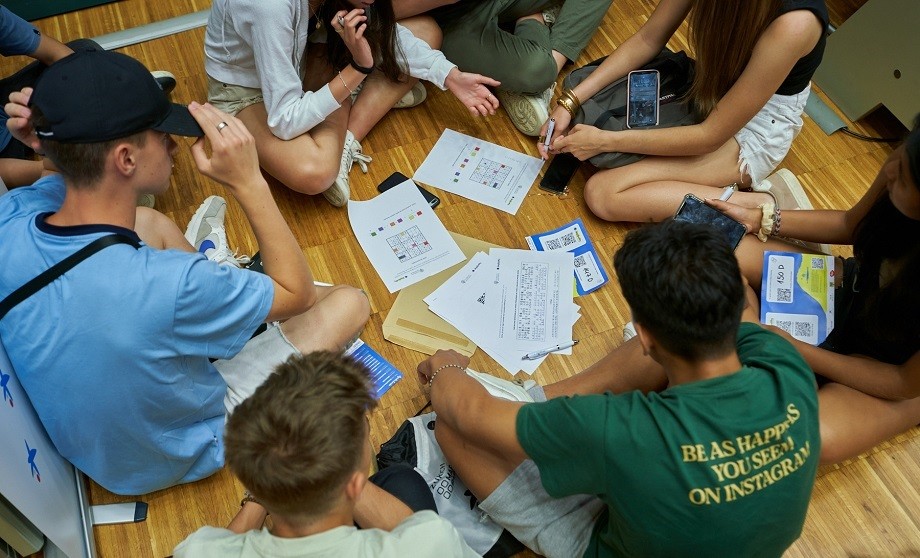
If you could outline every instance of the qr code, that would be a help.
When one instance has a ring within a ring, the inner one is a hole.
[[[792,289],[786,288],[777,288],[776,291],[776,301],[779,302],[788,303],[792,301]]]
[[[818,270],[825,268],[825,259],[822,257],[811,257],[811,268]]]
[[[792,334],[793,330],[793,322],[790,320],[774,320],[774,325],[779,328],[788,333]]]
[[[574,265],[577,269],[578,268],[585,266],[587,263],[585,255],[585,253],[574,258]]]
[[[814,324],[807,322],[803,322],[796,321],[794,324],[794,331],[790,332],[794,337],[799,338],[810,338],[815,337]]]
[[[579,237],[573,232],[571,232],[557,238],[548,239],[546,243],[546,248],[549,250],[559,250],[563,248],[579,242]]]

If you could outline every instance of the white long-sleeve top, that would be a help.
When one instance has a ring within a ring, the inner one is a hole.
[[[268,126],[275,135],[284,141],[299,136],[317,125],[340,106],[327,84],[315,92],[304,92],[302,63],[310,32],[307,0],[213,0],[204,43],[206,73],[214,79],[223,83],[261,89],[268,116]],[[404,68],[410,76],[428,81],[442,89],[448,73],[455,67],[440,51],[433,49],[402,26],[397,24],[397,47],[405,55]]]

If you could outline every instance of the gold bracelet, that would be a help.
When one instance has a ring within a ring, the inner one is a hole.
[[[344,79],[340,71],[339,70],[338,75],[338,76],[341,81],[346,89],[349,93],[349,95],[353,95],[354,94],[353,90],[349,87],[347,83]]]
[[[582,104],[580,100],[575,93],[573,89],[563,90],[563,95],[567,96],[574,104],[576,108],[580,108],[581,104]]]
[[[766,202],[758,206],[762,212],[761,229],[755,234],[761,242],[766,242],[770,235],[774,232],[774,228],[776,212],[775,204],[772,202]]]
[[[561,97],[557,100],[557,105],[563,107],[570,114],[572,118],[575,118],[577,110],[573,105],[571,100],[567,98]]]

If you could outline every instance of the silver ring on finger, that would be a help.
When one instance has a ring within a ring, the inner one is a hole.
[[[221,121],[216,127],[219,132],[222,133],[223,129],[227,127],[228,127],[228,123],[224,121]]]

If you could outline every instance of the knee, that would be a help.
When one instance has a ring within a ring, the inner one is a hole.
[[[541,93],[554,84],[557,76],[557,66],[550,52],[533,52],[528,55],[522,57],[514,63],[513,75],[499,77],[491,76],[501,81],[504,89],[521,93],[534,95]]]
[[[370,306],[368,297],[363,290],[347,285],[340,285],[335,287],[333,292],[329,295],[335,297],[335,310],[343,316],[345,333],[349,336],[362,329],[368,320],[370,315]]]
[[[432,49],[438,49],[442,46],[443,36],[442,30],[433,18],[429,16],[415,16],[398,22],[411,31],[414,36],[428,44]]]
[[[585,202],[591,212],[599,218],[609,221],[616,220],[613,212],[609,210],[611,197],[616,196],[607,186],[606,181],[599,180],[597,173],[586,181],[584,192],[584,196]]]
[[[320,194],[329,188],[336,179],[340,165],[340,156],[338,157],[306,157],[299,161],[288,177],[283,181],[286,186],[298,192],[311,195]]]

